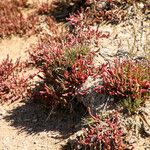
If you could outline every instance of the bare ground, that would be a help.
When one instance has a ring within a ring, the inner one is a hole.
[[[0,149],[3,150],[49,150],[54,149],[52,150],[57,150],[61,149],[62,145],[64,145],[69,137],[70,136],[75,132],[79,130],[80,126],[81,117],[83,117],[84,113],[76,115],[74,114],[68,115],[68,112],[64,112],[63,110],[60,110],[60,112],[54,113],[51,115],[49,119],[47,117],[49,113],[46,109],[43,109],[43,106],[37,104],[32,102],[22,102],[18,103],[12,104],[8,106],[0,106],[0,145]],[[78,117],[81,116],[80,118]]]

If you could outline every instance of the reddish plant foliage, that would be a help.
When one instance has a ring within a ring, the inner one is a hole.
[[[80,13],[72,15],[67,19],[71,25],[72,26],[72,30],[71,31],[72,35],[69,35],[68,38],[70,38],[72,43],[77,42],[83,45],[87,45],[91,47],[93,46],[97,46],[98,48],[100,41],[100,39],[103,38],[107,38],[109,37],[109,33],[103,33],[103,32],[99,30],[98,26],[96,27],[95,25],[95,27],[91,24],[88,23],[88,19],[87,18],[88,16],[89,15],[83,12],[84,11],[82,8],[82,11]]]
[[[30,34],[34,34],[36,31],[36,26],[38,21],[38,17],[36,15],[32,14],[27,17],[25,17],[22,13],[20,9],[17,5],[17,4],[12,1],[2,1],[4,0],[0,1],[0,25],[1,23],[0,30],[0,37],[10,36],[14,34],[17,34],[21,36],[25,34],[30,31],[29,35]]]
[[[39,41],[37,46],[34,46],[30,52],[31,59],[34,65],[38,68],[43,72],[43,76],[44,83],[42,89],[40,89],[41,92],[34,94],[39,96],[39,93],[48,104],[45,104],[53,107],[61,105],[68,105],[70,100],[76,95],[78,90],[88,77],[89,76],[93,75],[95,69],[93,62],[94,53],[91,53],[89,48],[93,42],[96,43],[100,38],[105,37],[100,31],[96,30],[91,27],[88,28],[87,26],[80,24],[76,24],[75,27],[76,29],[70,33],[67,32],[63,33],[62,31],[60,36],[58,29],[59,30],[57,26],[53,26],[53,22],[47,18],[49,23],[48,25],[50,29],[50,34],[45,34]]]
[[[119,114],[116,112],[112,112],[112,113],[105,115],[106,114],[101,115],[93,116],[87,120],[87,124],[88,124],[87,128],[83,128],[83,134],[79,136],[78,136],[72,149],[76,150],[81,149],[87,149],[98,150],[96,149],[103,150],[105,149],[110,150],[121,150],[125,149],[125,144],[123,140],[124,138],[123,130],[122,130],[119,119]]]
[[[66,86],[67,91],[69,91],[68,95],[69,93],[72,96],[78,94],[79,94],[78,89],[87,79],[88,77],[93,75],[95,71],[95,68],[93,62],[92,64],[93,58],[93,54],[90,55],[86,57],[81,56],[81,57],[77,59],[70,69],[68,67],[67,71],[65,71],[64,75],[66,82],[65,84]]]
[[[74,29],[71,33],[65,32],[64,34],[62,31],[60,36],[57,26],[53,26],[50,30],[50,35],[44,35],[38,43],[38,47],[36,45],[30,53],[31,59],[36,67],[40,68],[43,73],[44,79],[44,91],[39,92],[43,98],[48,99],[45,101],[51,104],[47,104],[53,107],[60,105],[69,105],[69,100],[73,98],[77,94],[78,90],[88,77],[89,76],[93,75],[95,68],[93,62],[94,53],[91,53],[89,47],[94,43],[98,44],[99,38],[109,37],[97,29],[92,28],[92,26],[88,26],[79,22],[75,23],[73,19],[69,18],[69,22],[74,25]],[[47,18],[49,23],[48,25],[50,28],[54,24]]]
[[[24,66],[23,62],[22,64],[18,59],[14,64],[10,58],[8,57],[1,62],[3,63],[0,63],[0,103],[9,102],[11,102],[10,103],[19,99],[24,98],[22,97],[26,95],[24,95],[27,89],[28,81],[29,78],[23,76],[23,71],[22,73]]]
[[[130,100],[131,102],[135,103],[140,100],[140,104],[139,105],[144,103],[148,98],[148,96],[150,93],[149,88],[150,90],[150,74],[149,70],[150,70],[149,66],[149,62],[145,62],[137,61],[138,62],[131,60],[123,59],[122,61],[118,59],[117,58],[114,62],[114,65],[107,64],[102,66],[101,69],[100,78],[102,78],[102,85],[95,87],[95,91],[98,92],[102,93],[106,93],[109,95],[114,96],[116,100],[120,101],[126,99],[126,100]]]
[[[80,9],[82,10],[76,13],[71,16],[73,18],[75,18],[75,21],[79,21],[85,24],[90,25],[94,25],[95,23],[99,23],[98,24],[103,22],[112,23],[119,23],[119,22],[124,20],[126,15],[126,11],[121,8],[122,4],[115,0],[111,1],[112,0],[105,0],[101,1],[97,0],[87,0],[86,3],[86,9]]]
[[[77,93],[77,90],[81,85],[88,77],[88,76],[92,75],[92,68],[94,68],[94,66],[92,62],[93,54],[89,53],[89,52],[88,48],[81,45],[77,45],[76,43],[70,43],[71,47],[67,46],[70,42],[70,40],[68,41],[64,41],[58,37],[52,37],[50,35],[48,40],[47,36],[45,40],[41,39],[37,47],[34,48],[32,52],[30,52],[31,59],[35,66],[39,68],[43,74],[43,78],[42,76],[44,83],[42,89],[40,89],[40,92],[34,93],[38,96],[42,97],[46,103],[47,106],[56,107],[61,105],[62,106],[66,105],[65,106],[70,104],[69,100],[74,97]]]

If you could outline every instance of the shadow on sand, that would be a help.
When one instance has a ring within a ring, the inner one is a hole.
[[[4,118],[6,121],[11,122],[11,126],[13,126],[19,130],[19,133],[22,132],[26,131],[29,134],[36,134],[43,131],[47,132],[50,131],[58,131],[64,139],[69,137],[72,134],[81,129],[81,122],[82,118],[86,115],[86,113],[85,109],[81,105],[77,106],[75,112],[73,113],[69,113],[68,111],[64,110],[59,110],[51,115],[47,121],[47,119],[49,112],[47,109],[40,105],[32,101],[31,101],[24,103],[9,112],[9,114],[5,117]]]
[[[63,1],[54,2],[52,5],[55,9],[53,9],[50,11],[50,15],[52,16],[57,20],[55,21],[62,22],[62,21],[65,22],[67,17],[69,17],[69,15],[74,13],[81,9],[81,7],[84,8],[86,8],[86,3],[85,5],[86,0],[76,0],[73,4],[72,2],[68,0],[68,1],[65,2]]]

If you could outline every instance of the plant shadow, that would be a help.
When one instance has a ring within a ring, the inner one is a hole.
[[[81,7],[84,8],[85,6],[85,2],[87,1],[83,0],[76,0],[74,3],[69,0],[67,1],[54,1],[52,5],[52,7],[53,7],[55,8],[50,11],[50,15],[54,17],[57,22],[66,22],[66,18],[70,16],[69,15],[74,13],[78,11],[78,9],[79,11]]]
[[[62,137],[60,137],[65,139],[67,138],[71,135],[77,131],[81,129],[81,122],[82,118],[86,115],[86,111],[79,103],[74,113],[70,113],[67,111],[62,109],[55,112],[51,114],[49,118],[48,117],[50,112],[49,111],[49,110],[39,104],[36,103],[32,101],[28,101],[28,102],[22,104],[9,112],[7,116],[4,117],[4,119],[8,122],[10,122],[10,125],[18,129],[18,133],[24,132],[24,131],[28,133],[26,134],[36,134],[43,131],[45,132],[52,131],[58,131]]]

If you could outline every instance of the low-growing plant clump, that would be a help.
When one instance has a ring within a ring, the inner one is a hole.
[[[49,106],[53,107],[61,105],[61,106],[70,104],[70,100],[75,98],[78,90],[86,80],[88,77],[93,75],[95,71],[95,67],[93,63],[94,52],[91,52],[90,47],[92,43],[98,43],[99,38],[106,38],[109,36],[104,34],[100,31],[79,23],[74,24],[74,20],[69,19],[69,22],[74,26],[74,30],[71,31],[71,33],[67,32],[61,33],[61,35],[58,34],[58,28],[53,27],[54,31],[51,31],[51,35],[45,34],[41,37],[37,45],[33,46],[33,48],[29,51],[31,60],[36,67],[42,71],[44,77],[42,77],[44,84],[43,91],[39,92],[37,90],[36,95],[41,95],[42,99],[47,99],[43,101],[45,101]]]
[[[96,0],[86,0],[85,3],[85,7],[77,11],[71,15],[72,19],[74,18],[75,21],[79,21],[84,22],[84,24],[90,25],[99,24],[103,22],[109,23],[116,24],[120,22],[125,20],[127,14],[127,10],[126,12],[125,8],[122,8],[123,3],[116,0],[106,0],[102,1]]]
[[[65,149],[72,150],[90,150],[88,149],[97,150],[122,150],[126,148],[126,145],[124,141],[125,137],[124,133],[119,120],[119,114],[116,112],[111,112],[113,113],[97,115],[95,116],[91,115],[91,117],[87,119],[86,120],[87,127],[84,127],[83,129],[83,133],[77,137],[73,143],[71,144],[68,143],[67,148]]]
[[[26,92],[27,92],[28,83],[28,79],[30,78],[23,76],[23,74],[24,64],[22,63],[18,60],[15,62],[13,62],[8,56],[7,58],[3,60],[0,64],[0,103],[10,103],[23,98],[24,97]]]
[[[19,35],[21,36],[27,34],[31,35],[36,33],[36,26],[38,22],[39,18],[34,13],[29,15],[26,18],[23,14],[20,7],[17,6],[20,5],[24,5],[25,2],[23,0],[21,4],[21,1],[12,1],[6,0],[8,1],[3,0],[1,1],[0,2],[0,25],[1,23],[0,30],[0,37],[7,37],[13,35]]]
[[[85,23],[88,25],[92,25],[104,23],[118,24],[119,23],[126,20],[128,15],[128,7],[131,5],[142,2],[143,8],[141,8],[145,11],[149,6],[147,2],[147,1],[138,0],[136,1],[120,0],[122,1],[114,0],[101,0],[103,1],[97,0],[84,0],[80,1],[76,0],[73,0],[69,1],[63,1],[54,3],[54,7],[56,4],[57,8],[60,9],[58,8],[63,8],[67,11],[70,9],[68,8],[64,8],[70,5],[71,9],[70,12],[71,13],[67,12],[68,15],[65,16],[65,18],[68,18],[70,14],[72,18],[77,21],[77,20]],[[60,13],[61,14],[55,17],[64,16]],[[132,17],[134,16],[130,16],[130,18]],[[62,10],[59,11],[62,12]],[[65,6],[64,4],[65,2]],[[62,3],[62,7],[61,5]]]
[[[80,45],[76,45],[75,43],[71,43],[71,41],[69,41],[62,43],[60,43],[64,41],[58,41],[61,39],[54,40],[49,37],[49,40],[43,40],[39,42],[38,46],[33,49],[34,50],[30,52],[30,56],[33,63],[43,74],[42,78],[44,83],[42,89],[36,93],[33,93],[38,96],[42,97],[45,102],[51,107],[64,106],[70,104],[70,100],[77,94],[77,90],[88,77],[89,76],[93,74],[92,70],[94,66],[92,61],[93,59],[93,54],[89,52],[89,51],[88,47]],[[68,46],[71,45],[71,47]]]
[[[94,90],[102,94],[106,93],[107,94],[114,97],[116,101],[122,102],[120,103],[131,112],[134,112],[140,105],[144,104],[145,101],[149,99],[150,93],[150,74],[149,69],[150,71],[149,65],[149,61],[143,61],[145,62],[126,59],[116,59],[113,65],[108,63],[109,64],[104,65],[101,67],[101,71],[99,75],[99,76],[102,80],[102,84],[95,87]]]

